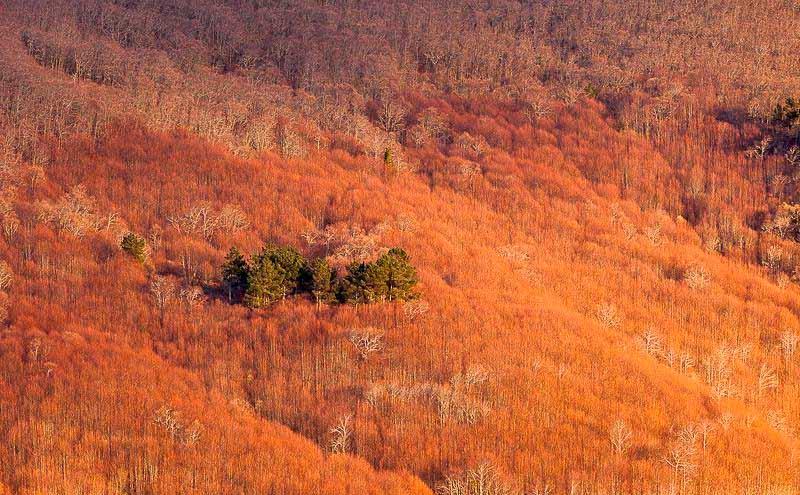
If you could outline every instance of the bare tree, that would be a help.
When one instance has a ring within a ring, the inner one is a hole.
[[[329,449],[332,453],[347,453],[350,448],[350,444],[353,434],[352,419],[352,415],[344,415],[339,421],[329,432],[330,436]]]
[[[13,277],[13,273],[9,264],[4,261],[0,261],[0,290],[5,291],[10,287]]]
[[[705,420],[698,423],[697,427],[701,440],[703,452],[707,451],[708,441],[711,434],[716,428],[714,424],[711,421]]]
[[[429,311],[430,307],[426,301],[420,300],[416,300],[412,301],[408,301],[403,304],[403,311],[404,315],[408,322],[413,322],[425,315]]]
[[[786,330],[780,336],[778,345],[783,358],[784,364],[788,366],[796,351],[800,337],[790,330]]]
[[[761,168],[765,194],[768,190],[768,175],[767,170],[766,157],[772,147],[772,138],[766,136],[753,146],[747,153],[748,156],[758,159]]]
[[[714,354],[704,359],[703,364],[706,381],[717,397],[725,397],[730,396],[733,392],[733,385],[731,382],[731,352],[727,347],[722,347]]]
[[[172,281],[165,277],[161,276],[156,276],[151,280],[150,287],[150,292],[156,307],[159,313],[159,318],[160,324],[163,328],[166,309],[173,298],[175,293],[175,286]]]
[[[662,354],[663,350],[662,338],[651,328],[647,328],[642,335],[640,342],[641,347],[646,353],[656,357]]]
[[[765,363],[760,367],[758,381],[758,391],[759,395],[769,390],[776,389],[779,384],[779,379],[775,370]]]
[[[398,132],[404,129],[405,125],[406,111],[401,105],[396,103],[389,98],[385,98],[380,104],[378,111],[377,120],[380,127],[386,132],[390,134]]]
[[[380,351],[384,348],[383,333],[371,328],[360,330],[352,330],[348,338],[358,353],[362,361],[366,361],[372,354]]]
[[[616,420],[609,430],[609,436],[612,448],[615,454],[624,456],[631,446],[631,440],[633,435],[632,431],[626,422],[622,420]]]
[[[436,492],[440,495],[510,495],[516,492],[512,487],[501,478],[496,469],[490,464],[486,463],[482,463],[475,468],[467,471],[458,477],[447,477],[443,483],[438,486]]]
[[[673,469],[673,474],[676,480],[680,480],[681,484],[681,491],[683,491],[689,479],[693,476],[697,469],[696,460],[697,449],[696,445],[699,434],[693,424],[681,429],[678,433],[677,438],[669,449],[666,455],[662,460]]]
[[[711,277],[708,271],[701,265],[694,265],[687,270],[684,276],[684,278],[689,288],[696,290],[702,290],[709,286],[711,282]]]
[[[187,286],[181,288],[179,296],[186,309],[187,313],[191,313],[201,304],[203,295],[202,290],[196,286]]]
[[[620,325],[621,321],[621,318],[617,309],[613,304],[607,303],[602,303],[597,305],[596,310],[596,314],[598,319],[603,326],[610,328],[614,328]]]

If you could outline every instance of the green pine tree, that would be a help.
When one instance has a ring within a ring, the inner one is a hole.
[[[128,232],[123,238],[120,245],[122,249],[138,261],[143,264],[147,262],[149,253],[145,239],[132,232]]]
[[[395,161],[393,152],[391,148],[386,148],[384,154],[384,164],[387,171],[392,171],[395,165]]]
[[[371,273],[373,273],[371,283],[373,283],[375,292],[378,297],[389,301],[400,301],[413,299],[417,296],[413,290],[418,280],[417,273],[406,252],[400,248],[392,248],[372,265]]]
[[[303,269],[307,263],[303,256],[294,248],[290,246],[279,247],[271,246],[266,246],[257,257],[269,260],[273,265],[278,274],[280,282],[281,292],[280,298],[284,298],[292,294],[296,293],[300,285],[300,281]]]
[[[268,257],[259,255],[252,258],[247,277],[247,282],[244,297],[244,301],[246,305],[252,308],[263,308],[285,296],[285,288],[283,284],[283,277],[280,271]]]
[[[305,267],[303,276],[305,288],[311,293],[318,305],[332,301],[334,297],[334,289],[336,281],[336,275],[325,258],[317,258],[310,263]]]
[[[248,285],[248,276],[250,268],[241,252],[236,247],[232,247],[226,257],[222,267],[222,279],[223,285],[228,293],[229,301],[238,300],[244,295]]]
[[[375,301],[376,297],[374,288],[375,276],[373,272],[372,264],[362,263],[355,262],[349,266],[347,275],[343,278],[337,289],[337,296],[340,302],[352,304],[367,304]]]

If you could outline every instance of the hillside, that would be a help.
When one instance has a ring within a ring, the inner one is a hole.
[[[0,494],[256,494],[792,494],[800,491],[800,352],[800,295],[798,190],[800,107],[788,98],[800,92],[797,61],[799,10],[788,2],[494,2],[385,2],[21,0],[0,3],[0,304],[0,317]],[[334,302],[299,293],[253,309],[230,295],[222,266],[234,246],[253,264],[263,245],[293,246],[306,258],[325,259],[340,276],[399,247],[415,266],[417,298]],[[142,252],[121,249],[129,235],[144,242]]]

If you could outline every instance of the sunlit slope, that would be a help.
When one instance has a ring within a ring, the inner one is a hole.
[[[284,424],[326,447],[333,429],[344,416],[353,418],[352,453],[377,467],[410,471],[431,483],[489,460],[512,480],[529,485],[605,484],[613,477],[654,486],[684,476],[664,461],[685,443],[686,429],[699,430],[689,483],[791,483],[794,440],[789,426],[796,412],[794,356],[786,356],[778,345],[782,331],[796,327],[797,296],[792,285],[781,289],[755,269],[707,253],[695,232],[682,220],[619,198],[613,185],[593,184],[579,170],[589,165],[569,157],[569,148],[533,143],[514,154],[489,147],[482,158],[486,168],[471,187],[450,182],[445,170],[436,182],[411,172],[384,174],[382,162],[336,150],[288,161],[269,154],[243,161],[187,135],[156,135],[126,124],[96,145],[74,141],[55,153],[46,181],[31,192],[37,200],[55,202],[74,186],[83,185],[98,217],[118,212],[114,226],[80,239],[33,220],[36,200],[30,200],[32,230],[19,233],[36,254],[7,250],[21,276],[14,289],[20,302],[12,308],[12,321],[58,335],[66,323],[101,330],[147,354],[151,348],[167,362],[197,377],[209,393],[235,404],[249,415]],[[220,262],[230,244],[253,252],[263,240],[292,243],[310,253],[323,249],[305,241],[319,223],[364,230],[332,242],[368,249],[399,245],[407,249],[420,273],[423,311],[391,305],[315,309],[313,304],[295,300],[253,313],[210,294],[201,304],[189,307],[176,295],[163,309],[153,301],[152,275],[114,247],[113,232],[124,227],[158,239],[153,248],[154,271],[180,286],[188,271],[193,281],[214,288]],[[238,232],[178,232],[174,220],[199,205],[219,213],[227,205],[239,206],[249,224]],[[363,361],[347,339],[352,328],[376,327],[385,333],[386,348]],[[602,142],[550,128],[563,141],[607,148],[625,138],[601,127]],[[609,433],[619,419],[632,430],[625,452],[614,452]],[[522,136],[543,131],[527,126],[515,131]],[[222,459],[204,456],[198,462],[213,466]],[[435,153],[419,166],[435,166]],[[642,153],[653,153],[639,140]]]

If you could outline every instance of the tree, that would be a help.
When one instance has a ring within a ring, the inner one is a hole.
[[[355,262],[348,267],[348,273],[337,288],[337,296],[340,302],[344,303],[359,304],[367,304],[373,302],[376,298],[373,279],[374,277],[371,269],[372,265],[364,262]]]
[[[254,257],[258,260],[266,260],[270,261],[277,274],[279,285],[280,298],[282,299],[296,292],[300,284],[301,274],[307,263],[303,256],[294,248],[290,246],[279,247],[271,246],[265,246],[263,251]]]
[[[303,271],[303,287],[310,292],[318,305],[332,301],[334,298],[334,290],[336,279],[336,275],[325,258],[318,258],[306,265]]]
[[[617,420],[612,426],[609,431],[609,437],[614,453],[620,455],[624,455],[630,447],[631,440],[633,435],[629,426],[622,420]]]
[[[148,260],[148,251],[145,239],[132,232],[128,232],[123,238],[121,242],[121,248],[139,262],[143,264]]]
[[[166,277],[160,276],[156,276],[151,280],[150,287],[150,292],[159,314],[159,325],[163,328],[166,314],[166,310],[173,298],[175,293],[175,286],[173,282]]]
[[[393,170],[395,167],[395,163],[394,156],[393,152],[391,148],[387,147],[384,152],[383,162],[384,160],[385,169],[387,172]]]
[[[262,308],[284,297],[285,293],[284,279],[280,271],[268,256],[253,256],[247,276],[246,290],[244,296],[244,301],[246,305],[252,308]]]
[[[377,118],[379,126],[387,133],[392,134],[400,131],[404,129],[405,125],[406,112],[402,105],[396,103],[387,98],[382,101],[379,106]]]
[[[241,298],[247,288],[248,276],[250,268],[241,252],[236,247],[232,247],[228,253],[222,266],[222,279],[224,287],[227,289],[229,301]]]
[[[329,430],[330,437],[329,448],[332,453],[346,453],[350,450],[350,445],[353,434],[352,415],[344,415],[336,425]]]
[[[384,347],[384,341],[383,343],[384,334],[374,329],[369,328],[367,329],[359,330],[355,329],[350,331],[349,339],[358,353],[362,361],[367,361],[367,360],[371,354],[381,351]]]
[[[770,122],[777,126],[792,130],[800,126],[800,101],[790,97],[785,100],[785,103],[776,105]]]
[[[410,258],[402,248],[392,248],[375,262],[372,268],[370,278],[376,286],[375,291],[380,298],[392,301],[413,299],[416,295],[413,290],[418,280],[416,270],[410,262]]]
[[[378,300],[389,301],[401,301],[413,299],[417,296],[413,289],[417,282],[417,273],[405,251],[400,248],[393,248],[373,263],[354,263],[348,269],[348,273],[339,288],[339,301],[356,304],[374,302]]]

